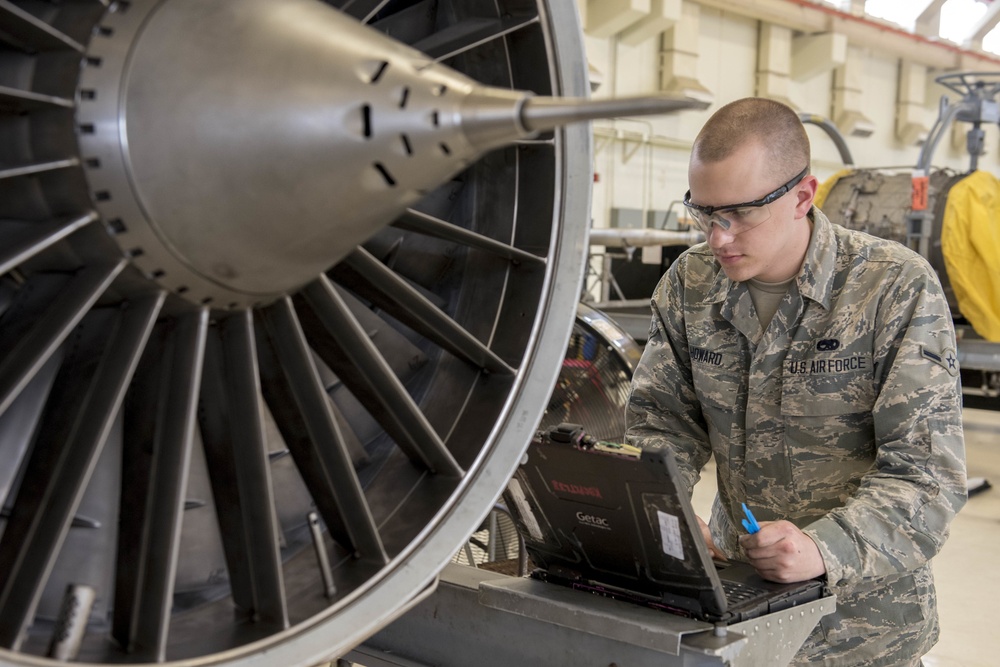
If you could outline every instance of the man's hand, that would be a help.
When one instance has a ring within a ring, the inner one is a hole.
[[[754,534],[742,535],[739,540],[751,564],[764,579],[781,583],[797,582],[821,576],[826,570],[820,551],[812,539],[789,521],[760,522],[760,531]]]
[[[700,516],[696,516],[702,535],[707,546],[711,557],[716,560],[725,561],[727,560],[725,556],[715,543],[712,537],[708,526]]]

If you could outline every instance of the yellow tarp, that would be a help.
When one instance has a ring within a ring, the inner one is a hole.
[[[961,312],[981,337],[993,342],[1000,342],[1000,180],[988,172],[976,171],[954,185],[949,192],[943,219],[941,240],[946,269]]]
[[[843,177],[854,173],[854,169],[842,169],[828,178],[828,179],[819,185],[816,196],[813,203],[818,208],[822,209],[826,198],[829,194],[835,184]]]

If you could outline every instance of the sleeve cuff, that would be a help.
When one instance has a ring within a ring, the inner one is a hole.
[[[826,516],[808,525],[803,532],[811,538],[817,546],[820,552],[826,568],[828,585],[832,587],[842,586],[850,579],[856,578],[860,570],[860,561],[852,539],[836,520],[830,517]]]

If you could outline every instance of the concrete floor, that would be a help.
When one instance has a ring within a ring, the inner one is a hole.
[[[964,416],[968,474],[970,478],[981,477],[990,481],[994,488],[972,496],[953,523],[951,536],[934,563],[939,599],[939,610],[942,629],[941,640],[924,659],[924,667],[994,667],[1000,664],[1000,641],[997,637],[997,626],[984,611],[995,607],[1000,596],[1000,577],[997,573],[997,559],[1000,554],[1000,412],[966,409]],[[693,501],[696,512],[707,518],[716,489],[713,468],[710,462],[695,490]]]

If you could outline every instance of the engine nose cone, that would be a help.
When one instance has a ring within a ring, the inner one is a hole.
[[[106,163],[93,186],[123,250],[150,277],[195,303],[234,308],[267,303],[312,281],[433,189],[448,180],[488,150],[570,121],[623,113],[657,113],[691,105],[673,100],[618,101],[612,106],[580,100],[535,100],[528,93],[484,86],[324,4],[309,0],[217,0],[165,0],[111,15],[111,37],[91,44],[90,59],[101,63],[100,72],[86,72],[84,86],[96,92],[81,101],[85,149]]]

